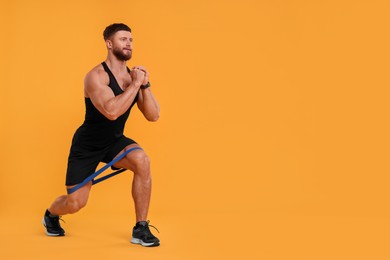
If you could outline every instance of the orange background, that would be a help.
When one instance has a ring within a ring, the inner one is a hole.
[[[97,259],[254,259],[390,259],[389,160],[389,49],[390,1],[311,1],[268,0],[212,1],[205,0],[175,1],[43,1],[2,1],[0,5],[0,56],[1,96],[0,161],[0,251],[3,259],[81,259],[85,257]],[[162,246],[148,250],[128,243],[135,217],[130,188],[132,174],[128,172],[94,187],[87,207],[77,214],[64,216],[67,238],[46,238],[40,222],[44,211],[57,196],[63,193],[67,160],[72,135],[84,118],[83,79],[87,71],[105,59],[106,51],[102,35],[104,28],[114,22],[124,22],[133,29],[133,58],[127,65],[144,65],[150,70],[153,91],[161,106],[161,119],[156,123],[148,123],[135,108],[124,132],[143,146],[152,160],[153,190],[150,214],[151,223],[159,227]]]

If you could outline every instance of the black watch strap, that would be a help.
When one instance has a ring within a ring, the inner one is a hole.
[[[141,85],[140,88],[142,89],[146,89],[150,87],[151,85],[149,81],[146,85]]]

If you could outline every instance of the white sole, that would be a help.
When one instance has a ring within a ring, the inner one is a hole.
[[[131,243],[135,244],[139,244],[145,247],[156,246],[158,246],[154,243],[146,243],[144,242],[140,239],[136,238],[132,238]]]

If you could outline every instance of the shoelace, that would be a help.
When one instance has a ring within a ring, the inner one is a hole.
[[[148,222],[148,226],[153,227],[155,229],[156,229],[157,232],[160,233],[158,229],[154,226],[149,224],[149,220]]]
[[[145,226],[144,227],[147,232],[147,235],[151,237],[154,237],[149,228],[149,227],[153,227],[158,233],[160,233],[158,229],[154,226],[149,224],[150,221],[149,220],[145,222],[147,222],[147,225]]]
[[[52,217],[55,222],[54,222],[56,227],[60,227],[60,225],[59,220],[60,220],[65,223],[66,223],[62,218],[62,216],[55,216],[57,217]]]

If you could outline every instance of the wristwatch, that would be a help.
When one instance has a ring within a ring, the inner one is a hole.
[[[140,88],[144,90],[145,89],[149,88],[151,85],[149,81],[146,85],[141,85]]]

